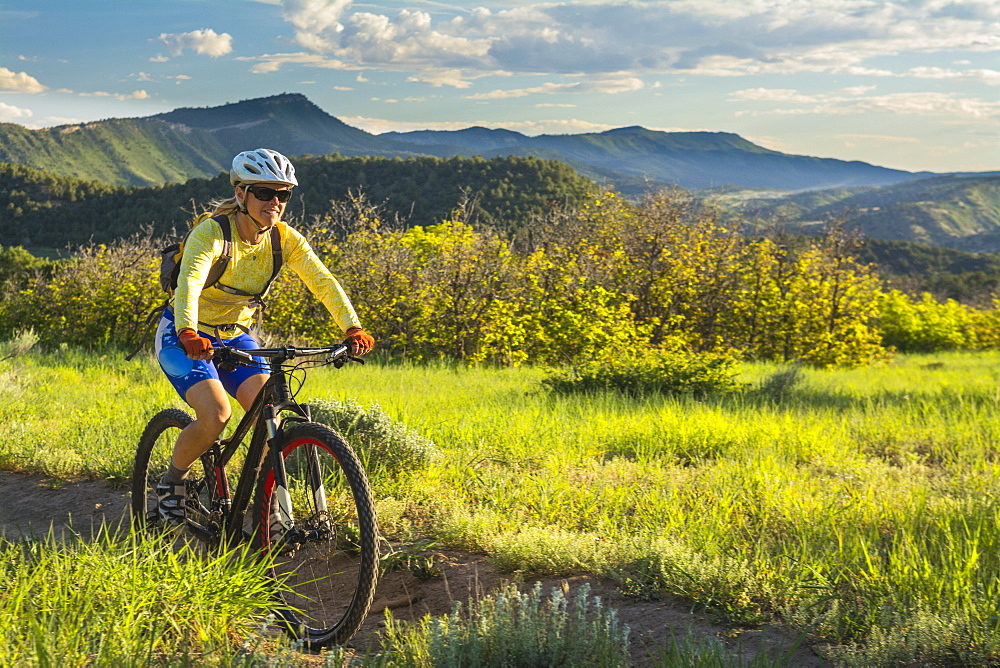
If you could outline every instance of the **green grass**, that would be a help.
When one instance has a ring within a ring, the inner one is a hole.
[[[627,590],[641,596],[678,595],[722,618],[745,624],[774,618],[820,636],[844,662],[861,665],[889,660],[980,664],[1000,660],[1000,522],[997,407],[1000,402],[1000,352],[903,357],[881,367],[827,371],[801,369],[777,393],[773,379],[788,369],[767,363],[742,365],[743,392],[707,398],[649,396],[635,399],[618,394],[556,395],[543,389],[544,370],[371,364],[312,372],[300,396],[380,405],[389,416],[436,443],[440,453],[424,468],[409,474],[373,478],[383,529],[400,537],[429,536],[445,545],[486,551],[503,570],[559,575],[586,571],[616,577]],[[62,351],[44,355],[32,354],[0,364],[0,424],[0,467],[122,481],[128,474],[132,449],[146,419],[158,409],[180,403],[148,359],[125,364],[115,356]]]
[[[92,542],[62,543],[51,537],[0,545],[0,666],[37,666],[260,665],[253,658],[258,649],[276,655],[287,643],[263,636],[264,615],[271,593],[264,562],[242,550],[199,558],[185,549],[175,550],[166,536],[148,540],[105,532]]]

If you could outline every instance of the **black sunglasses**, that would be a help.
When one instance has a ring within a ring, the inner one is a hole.
[[[292,189],[278,190],[267,187],[255,185],[247,185],[246,190],[254,195],[255,198],[266,203],[276,197],[280,203],[286,203],[290,200],[292,193]]]

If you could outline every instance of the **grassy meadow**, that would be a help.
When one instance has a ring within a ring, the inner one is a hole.
[[[1000,468],[999,462],[1000,351],[900,357],[876,367],[822,371],[774,364],[744,364],[742,391],[707,397],[627,397],[614,393],[556,395],[541,385],[547,370],[378,363],[312,371],[298,397],[373,403],[438,446],[427,468],[392,477],[373,469],[373,483],[384,533],[400,541],[428,538],[452,547],[486,551],[497,567],[530,575],[592,572],[612,577],[635,596],[676,595],[737,625],[777,620],[807,632],[832,661],[848,665],[926,664],[981,665],[1000,662]],[[0,469],[127,482],[134,446],[147,419],[163,407],[183,407],[148,355],[126,363],[119,352],[86,352],[65,348],[0,361]]]

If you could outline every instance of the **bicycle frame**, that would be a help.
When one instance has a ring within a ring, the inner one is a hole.
[[[190,527],[201,539],[209,541],[243,539],[243,525],[262,466],[265,451],[272,456],[279,521],[290,531],[294,521],[291,499],[287,487],[284,460],[279,451],[271,445],[277,443],[288,421],[312,422],[308,406],[300,404],[294,400],[282,364],[289,359],[287,349],[259,349],[248,352],[255,355],[284,351],[268,361],[269,377],[231,435],[215,443],[207,453],[211,458],[212,479],[205,482],[214,484],[218,506],[222,513],[220,530],[217,535],[212,529],[189,522]],[[252,434],[235,493],[231,492],[226,468],[252,429]],[[314,449],[307,452],[310,475],[314,483],[314,489],[321,490],[316,501],[319,511],[326,511],[326,501],[320,480],[318,460]],[[294,415],[281,417],[283,412],[290,412]],[[209,469],[206,462],[206,478]]]

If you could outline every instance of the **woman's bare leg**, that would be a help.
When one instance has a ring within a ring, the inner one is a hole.
[[[186,402],[195,410],[196,419],[181,431],[173,451],[172,462],[178,469],[188,469],[204,453],[208,450],[221,433],[231,416],[231,409],[227,395],[221,382],[215,379],[206,379],[192,386],[185,395]]]

